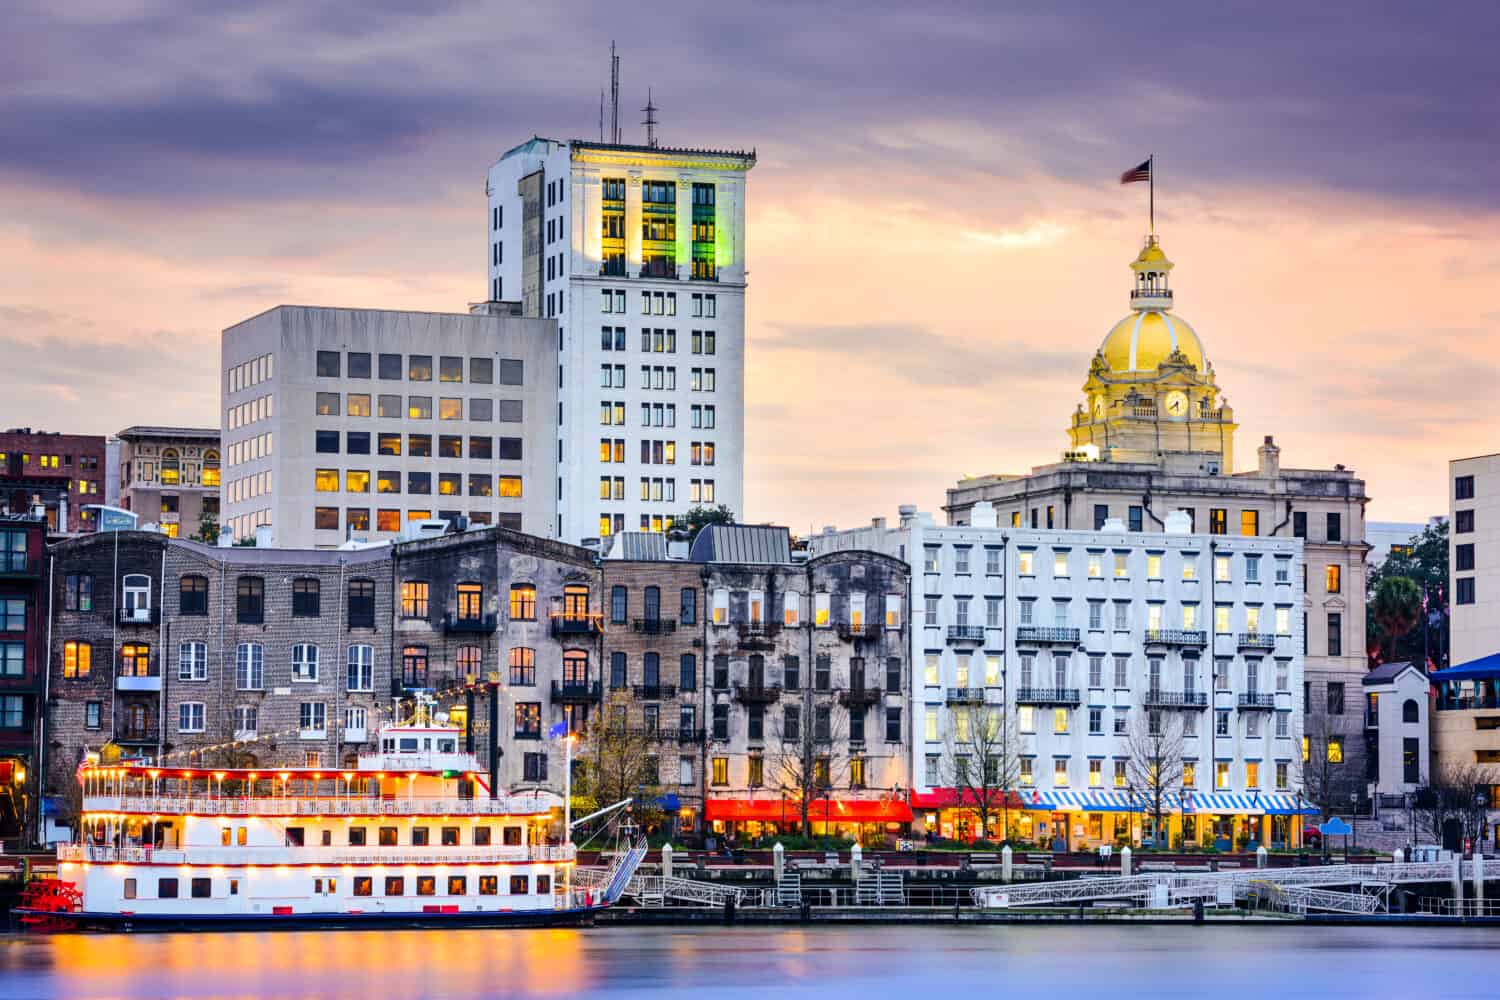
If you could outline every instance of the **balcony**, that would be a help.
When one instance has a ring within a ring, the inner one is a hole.
[[[355,728],[345,727],[343,731],[343,741],[346,743],[363,743],[367,738],[367,730],[363,727]]]
[[[948,688],[946,692],[946,705],[981,705],[985,703],[985,689],[981,687],[958,687],[956,688]]]
[[[586,613],[570,614],[562,612],[555,612],[550,617],[552,635],[556,637],[589,636],[597,634],[600,630],[600,615]]]
[[[1249,649],[1272,650],[1275,645],[1275,635],[1271,633],[1257,632],[1243,632],[1238,634],[1237,645],[1239,649]]]
[[[444,630],[451,633],[492,634],[498,629],[498,616],[494,613],[469,616],[461,616],[453,613],[449,613],[444,616]]]
[[[1243,710],[1256,710],[1269,711],[1275,709],[1275,694],[1267,694],[1253,693],[1251,694],[1240,694],[1237,699],[1238,709]]]
[[[863,709],[880,703],[883,692],[878,688],[862,688],[848,689],[840,692],[838,701],[846,708]]]
[[[952,643],[969,642],[982,643],[985,638],[985,628],[977,625],[952,625],[947,628],[947,642]]]
[[[764,686],[758,685],[753,686],[741,685],[736,685],[734,689],[735,700],[743,704],[769,704],[777,702],[781,696],[782,690],[779,685]]]
[[[1170,709],[1203,710],[1207,708],[1208,699],[1206,692],[1150,690],[1146,694],[1144,700],[1145,707],[1149,708]]]
[[[552,702],[566,704],[587,704],[601,702],[602,687],[600,682],[571,682],[553,680],[551,687]]]
[[[676,619],[662,618],[646,618],[632,620],[632,630],[637,633],[650,634],[668,634],[676,632],[677,624]]]
[[[1080,690],[1072,688],[1031,688],[1018,688],[1015,699],[1017,705],[1076,707],[1081,704]]]
[[[840,638],[847,641],[868,639],[878,637],[880,630],[879,624],[856,624],[848,622],[840,622],[835,624],[835,630]]]
[[[1144,636],[1145,644],[1150,645],[1184,648],[1204,648],[1207,644],[1207,636],[1205,631],[1184,629],[1147,629]]]
[[[691,744],[701,744],[705,742],[706,738],[706,731],[701,728],[680,728],[675,731],[677,742],[684,745]]]
[[[1037,645],[1079,645],[1081,636],[1079,628],[1065,627],[1021,626],[1017,628],[1016,642]]]
[[[634,685],[633,690],[634,696],[639,699],[651,700],[668,699],[675,697],[678,689],[673,685],[667,684],[658,684],[656,685]]]
[[[160,610],[151,606],[150,608],[121,608],[119,614],[120,624],[134,626],[157,626],[160,621]]]
[[[738,643],[740,647],[750,650],[768,650],[772,648],[771,638],[781,629],[778,625],[759,622],[757,623],[746,623],[738,625]]]
[[[162,688],[162,679],[159,675],[119,675],[116,680],[116,690],[123,692],[160,692]]]
[[[138,744],[145,743],[155,743],[158,739],[158,730],[155,726],[147,725],[145,726],[124,726],[117,728],[114,737],[114,742]]]

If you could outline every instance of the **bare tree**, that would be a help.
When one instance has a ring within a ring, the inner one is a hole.
[[[818,818],[810,813],[811,802],[847,780],[849,769],[847,711],[831,701],[815,700],[809,691],[795,702],[788,700],[774,716],[772,727],[774,751],[768,755],[771,772],[768,778],[785,793],[791,792],[797,800],[800,827],[805,836],[811,833],[810,821]]]
[[[1345,763],[1347,734],[1337,727],[1333,718],[1322,704],[1316,704],[1305,714],[1300,726],[1302,735],[1301,750],[1295,757],[1298,781],[1306,798],[1319,808],[1324,819],[1331,816],[1359,792],[1360,776]]]
[[[1010,798],[1019,783],[1022,751],[1021,740],[1014,713],[999,705],[984,704],[955,710],[953,724],[949,729],[943,761],[944,783],[956,789],[959,807],[971,809],[979,816],[982,837],[988,838],[992,819],[997,810],[1001,817],[1002,839],[1010,839],[1009,816]]]
[[[661,819],[658,801],[661,793],[657,733],[647,731],[632,714],[630,698],[624,691],[612,692],[591,719],[574,754],[575,772],[572,788],[575,808],[590,811],[633,797],[633,813],[644,825],[651,825]]]
[[[1446,766],[1416,793],[1414,812],[1417,824],[1430,833],[1433,842],[1441,844],[1445,841],[1444,834],[1451,824],[1457,824],[1461,838],[1477,844],[1482,839],[1488,808],[1490,787],[1497,779],[1492,769],[1473,763],[1454,763]]]
[[[1184,748],[1184,726],[1180,713],[1170,713],[1157,709],[1148,709],[1136,714],[1126,737],[1127,759],[1127,779],[1132,789],[1140,795],[1154,821],[1155,835],[1160,841],[1164,815],[1169,813],[1168,798],[1181,793],[1185,767]]]

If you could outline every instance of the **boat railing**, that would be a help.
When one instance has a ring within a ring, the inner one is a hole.
[[[58,846],[58,861],[102,863],[140,863],[220,865],[272,865],[317,864],[337,865],[486,864],[524,862],[570,862],[576,859],[576,849],[571,845],[498,846],[484,849],[436,846],[425,848],[282,847],[262,845],[235,847],[182,847],[162,849],[143,847],[69,844]]]
[[[549,812],[550,801],[533,797],[467,798],[408,796],[377,798],[366,796],[304,798],[300,797],[273,798],[193,796],[91,795],[84,798],[84,812],[118,812],[218,816],[283,816],[362,815],[376,816],[437,815],[469,816],[532,815]]]

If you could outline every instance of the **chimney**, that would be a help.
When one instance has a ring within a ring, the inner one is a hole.
[[[903,504],[898,507],[898,513],[900,520],[900,525],[904,528],[909,527],[916,517],[918,510],[916,506],[911,504]]]
[[[1266,434],[1263,445],[1258,449],[1260,475],[1265,478],[1276,478],[1280,475],[1279,447],[1274,444],[1273,436]]]

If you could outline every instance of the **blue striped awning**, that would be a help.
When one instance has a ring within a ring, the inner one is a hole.
[[[1199,814],[1294,815],[1299,811],[1296,796],[1282,793],[1189,792],[1165,794],[1163,800],[1166,811]],[[1094,812],[1146,812],[1152,809],[1152,797],[1136,792],[1133,805],[1129,791],[1118,789],[1089,788],[1083,789],[1024,790],[1020,794],[1025,808]],[[1320,810],[1303,800],[1301,812],[1306,815],[1317,815]]]

